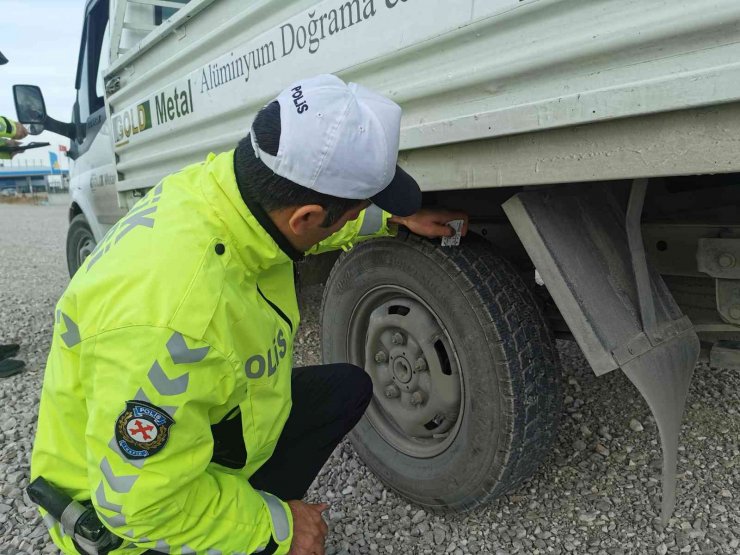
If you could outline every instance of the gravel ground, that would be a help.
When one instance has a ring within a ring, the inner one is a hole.
[[[564,366],[567,396],[560,437],[549,459],[529,482],[503,499],[466,514],[430,515],[386,489],[364,466],[348,443],[340,446],[322,472],[308,497],[331,502],[328,554],[371,553],[532,554],[585,553],[609,554],[740,553],[740,404],[740,373],[697,367],[683,429],[677,510],[665,530],[658,523],[660,450],[656,427],[643,400],[625,377],[617,371],[597,380],[574,345],[562,342],[560,350]],[[62,206],[0,206],[0,342],[21,342],[28,368],[25,373],[0,382],[0,554],[55,552],[46,539],[45,530],[21,489],[27,484],[29,460],[42,375],[50,338],[53,306],[67,283],[64,255],[67,210]],[[302,298],[304,321],[296,349],[296,364],[319,363],[318,309],[321,291],[311,287]]]

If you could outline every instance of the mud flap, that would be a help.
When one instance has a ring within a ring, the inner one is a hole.
[[[646,400],[656,420],[660,434],[663,456],[662,521],[667,522],[675,505],[677,451],[682,419],[691,378],[699,355],[699,341],[691,323],[682,313],[660,276],[646,261],[640,227],[640,217],[647,184],[645,180],[636,180],[631,186],[628,201],[620,200],[614,189],[593,185],[565,186],[519,193],[504,204],[504,210],[578,343],[597,376],[621,368]]]

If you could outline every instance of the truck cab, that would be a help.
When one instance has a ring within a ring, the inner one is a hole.
[[[75,82],[76,96],[70,123],[65,124],[47,116],[39,119],[31,127],[36,135],[44,129],[58,133],[70,139],[69,157],[71,161],[70,180],[69,226],[66,243],[66,254],[69,273],[73,275],[109,229],[127,212],[128,208],[120,205],[116,188],[117,177],[110,122],[105,103],[106,91],[104,76],[112,61],[131,48],[178,11],[180,4],[185,5],[189,0],[172,0],[142,4],[125,0],[88,0],[85,9]],[[23,112],[23,105],[44,107],[43,94],[38,88],[24,85],[14,89],[19,110]],[[122,19],[115,48],[111,47],[111,20],[116,15]],[[34,118],[26,114],[26,119]]]

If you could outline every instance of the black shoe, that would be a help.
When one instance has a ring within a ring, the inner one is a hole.
[[[0,378],[6,378],[22,372],[25,366],[25,362],[18,360],[11,359],[8,359],[0,361]]]
[[[8,344],[4,345],[0,344],[0,361],[15,356],[18,352],[21,347],[17,344]]]

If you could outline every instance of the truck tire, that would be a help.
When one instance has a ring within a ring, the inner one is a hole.
[[[466,510],[504,494],[532,475],[548,453],[556,434],[562,403],[560,365],[552,334],[536,298],[512,265],[494,253],[490,244],[469,235],[460,247],[445,249],[412,235],[393,239],[379,239],[360,244],[340,257],[325,286],[321,317],[324,362],[347,361],[364,367],[373,379],[374,396],[363,419],[351,433],[351,440],[360,457],[385,484],[409,499],[432,510]]]
[[[79,213],[71,220],[67,235],[66,250],[68,269],[71,278],[76,272],[85,260],[96,247],[96,241],[92,231],[84,215]]]

